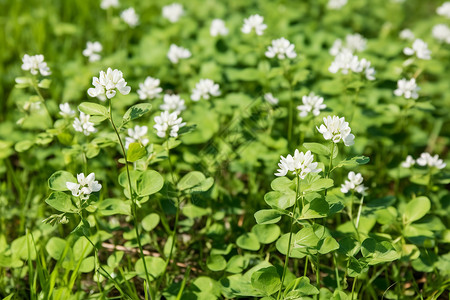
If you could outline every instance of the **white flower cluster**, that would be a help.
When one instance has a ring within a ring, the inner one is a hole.
[[[191,53],[188,49],[181,47],[180,47],[174,44],[171,44],[167,56],[171,62],[175,64],[179,62],[180,59],[185,59],[191,57]]]
[[[288,40],[284,38],[279,38],[281,39],[272,40],[272,45],[268,47],[267,51],[265,53],[266,57],[271,58],[276,57],[281,60],[285,59],[286,57],[292,59],[296,57],[297,55],[295,51],[294,50],[295,45],[291,44]]]
[[[428,44],[422,40],[420,39],[415,39],[412,45],[412,48],[408,47],[404,48],[403,51],[404,54],[410,56],[415,54],[419,59],[427,60],[431,59],[431,52],[428,48]]]
[[[272,105],[277,105],[279,103],[279,99],[274,97],[272,93],[268,93],[264,94],[264,99],[269,103]]]
[[[242,28],[241,29],[242,33],[249,34],[254,30],[257,35],[263,35],[264,30],[267,28],[267,25],[263,23],[265,19],[261,16],[257,14],[249,16],[247,19],[244,19],[244,23]]]
[[[332,140],[335,144],[342,140],[346,146],[350,146],[354,144],[354,140],[355,136],[351,133],[351,129],[348,122],[346,122],[344,117],[340,118],[337,116],[328,116],[323,118],[324,124],[321,124],[320,127],[316,127],[318,131],[322,134],[325,140]]]
[[[225,24],[225,22],[221,19],[213,19],[210,28],[210,35],[214,37],[217,36],[224,36],[228,35],[229,31]]]
[[[137,26],[139,22],[139,17],[136,13],[133,7],[131,7],[127,9],[123,11],[122,11],[121,15],[120,15],[123,21],[133,28]]]
[[[191,97],[192,101],[198,101],[201,99],[209,100],[211,96],[219,96],[221,93],[219,89],[219,84],[214,83],[214,81],[210,79],[200,79],[200,80],[196,85],[192,92]]]
[[[329,9],[336,10],[340,9],[347,4],[347,0],[329,0],[327,6]]]
[[[348,180],[345,181],[341,186],[341,192],[343,193],[347,193],[352,190],[356,191],[357,193],[364,194],[367,189],[363,184],[363,178],[361,174],[361,173],[354,174],[356,173],[352,171],[348,173]]]
[[[74,116],[75,115],[75,111],[71,109],[69,103],[63,103],[59,105],[60,110],[59,114],[65,118],[70,118]]]
[[[186,109],[185,102],[183,99],[181,99],[179,95],[173,95],[165,94],[163,99],[164,103],[160,105],[160,109],[164,111],[181,113],[182,111]]]
[[[419,166],[427,166],[431,168],[434,167],[438,169],[442,169],[446,167],[446,163],[444,163],[442,159],[440,159],[438,155],[431,156],[431,154],[426,152],[425,152],[420,155],[415,161],[411,155],[408,155],[405,161],[400,164],[404,168],[409,168],[413,166],[416,162]]]
[[[159,79],[148,76],[145,80],[144,83],[139,83],[139,88],[137,92],[140,100],[153,99],[159,97],[159,95],[162,91],[162,87],[159,87],[160,83]]]
[[[297,175],[303,180],[309,173],[317,173],[321,171],[321,169],[317,168],[318,164],[317,162],[313,162],[314,157],[309,150],[305,153],[301,152],[297,149],[296,149],[292,157],[289,153],[285,159],[283,156],[280,157],[279,168],[274,175],[277,176],[286,176],[289,170],[290,171]]]
[[[444,43],[450,44],[450,29],[447,25],[443,24],[438,24],[433,27],[432,32],[433,37],[439,41]]]
[[[178,3],[174,3],[169,5],[163,6],[162,11],[162,16],[166,19],[173,23],[177,22],[180,18],[180,17],[184,15],[184,10],[182,5]]]
[[[97,131],[94,127],[94,123],[93,123],[89,121],[90,117],[90,115],[85,114],[82,112],[80,112],[80,117],[74,119],[73,126],[76,131],[81,132],[88,137],[91,133],[95,133]]]
[[[99,78],[93,76],[92,86],[93,84],[94,88],[89,88],[88,91],[89,96],[93,97],[97,97],[103,101],[107,98],[109,99],[113,98],[116,94],[116,88],[121,94],[126,95],[130,93],[131,89],[127,84],[123,77],[123,73],[116,69],[112,70],[111,68],[108,68],[106,74],[104,71],[100,71]]]
[[[101,43],[97,41],[93,42],[88,41],[86,47],[87,48],[83,50],[82,54],[86,57],[88,57],[90,62],[94,62],[99,60],[102,58],[101,57],[98,53],[102,51],[103,48],[102,47]]]
[[[102,0],[101,4],[100,5],[101,8],[105,10],[106,10],[111,7],[116,7],[116,9],[119,5],[119,1],[117,0]]]
[[[444,2],[441,6],[438,7],[436,11],[438,15],[440,15],[450,19],[450,2],[446,1],[448,2]]]
[[[371,66],[371,62],[364,59],[359,60],[358,56],[354,55],[350,50],[345,49],[336,55],[334,60],[328,70],[332,73],[336,73],[340,71],[343,74],[348,74],[350,71],[356,73],[360,73],[364,72],[365,76],[368,80],[375,80],[374,73],[375,75],[375,69]]]
[[[413,32],[409,29],[405,29],[403,30],[399,33],[399,35],[400,39],[407,40],[411,40],[411,41],[415,39],[415,36]]]
[[[29,71],[33,75],[37,75],[39,71],[42,76],[47,76],[51,74],[50,70],[47,64],[44,60],[44,56],[40,54],[41,55],[36,55],[32,56],[25,54],[22,60],[23,62],[22,67],[21,65],[22,70]]]
[[[318,116],[320,114],[320,110],[325,109],[327,105],[323,104],[324,98],[314,94],[314,92],[312,92],[308,95],[306,95],[302,97],[302,99],[303,105],[296,106],[298,107],[296,108],[300,111],[299,116],[302,117],[306,117],[311,111],[314,116]]]
[[[102,185],[98,183],[99,182],[95,180],[95,175],[94,173],[90,173],[86,178],[83,172],[79,174],[77,174],[77,179],[78,183],[70,182],[66,182],[66,187],[71,191],[73,196],[78,197],[80,197],[80,199],[85,200],[89,199],[89,195],[93,192],[99,192],[102,187]]]
[[[137,125],[133,128],[129,128],[127,132],[128,132],[128,136],[125,139],[125,148],[128,149],[130,144],[133,143],[138,142],[145,146],[149,143],[149,139],[148,138],[144,138],[148,131],[148,127],[146,126],[141,126]]]
[[[410,80],[403,78],[397,82],[397,89],[393,91],[396,96],[402,96],[402,95],[407,99],[416,99],[419,97],[418,92],[421,89],[417,86],[415,78],[411,78]]]
[[[341,39],[337,39],[333,44],[329,52],[330,52],[331,55],[335,56],[337,55],[345,49],[346,49],[353,53],[358,52],[360,52],[366,49],[367,41],[363,36],[357,33],[355,34],[350,34],[346,35],[345,42],[345,46],[343,43]]]
[[[154,127],[157,131],[157,135],[162,138],[166,138],[169,129],[169,136],[174,137],[178,137],[178,132],[180,128],[186,125],[186,123],[182,122],[182,118],[178,117],[178,113],[176,112],[169,113],[168,111],[163,111],[160,116],[156,116],[154,119],[155,123]]]

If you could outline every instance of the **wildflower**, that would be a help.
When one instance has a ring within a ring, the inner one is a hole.
[[[210,79],[200,79],[200,80],[196,85],[192,92],[191,99],[194,101],[198,101],[202,98],[206,100],[210,99],[210,96],[219,96],[221,93],[219,89],[219,84],[214,83],[214,81]]]
[[[241,30],[243,33],[248,34],[254,29],[256,34],[259,35],[263,35],[263,31],[267,28],[267,25],[263,23],[264,19],[263,17],[257,14],[253,15],[252,15],[246,19],[244,19],[244,24]]]
[[[59,221],[60,224],[65,224],[69,223],[69,219],[64,215]]]
[[[92,133],[96,132],[97,131],[94,127],[94,123],[93,123],[89,121],[90,117],[90,115],[85,114],[82,112],[80,112],[80,116],[79,118],[75,118],[73,125],[74,129],[79,132],[83,132],[84,135],[88,136]]]
[[[210,35],[212,36],[216,36],[220,35],[223,36],[228,35],[229,31],[226,27],[225,23],[223,20],[219,19],[214,19],[211,24],[210,31]]]
[[[314,157],[309,150],[305,153],[301,152],[297,149],[296,149],[292,157],[289,153],[285,159],[282,155],[280,158],[280,162],[278,165],[280,169],[277,170],[277,173],[273,174],[276,176],[286,176],[287,172],[290,171],[297,175],[303,180],[309,173],[317,173],[321,171],[321,169],[317,168],[318,164],[317,162],[313,162]]]
[[[74,116],[75,115],[75,111],[71,109],[69,103],[64,103],[59,105],[60,110],[59,114],[65,118],[70,118]]]
[[[181,59],[185,59],[191,57],[191,53],[188,49],[181,47],[178,46],[174,44],[171,44],[167,56],[172,63],[176,64]]]
[[[434,26],[432,30],[432,34],[434,38],[441,42],[446,42],[444,43],[450,44],[450,29],[447,25],[443,24],[438,24]]]
[[[376,73],[374,68],[372,67],[371,66],[371,62],[363,58],[360,62],[360,65],[364,72],[366,79],[371,81],[375,80],[375,76],[374,78],[375,73]]]
[[[181,99],[179,95],[171,95],[165,94],[163,99],[164,103],[160,105],[160,109],[165,111],[181,113],[180,112],[186,109],[185,102],[183,99]]]
[[[117,7],[115,8],[119,7],[119,1],[117,0],[102,0],[101,4],[100,5],[101,8],[105,10],[106,10],[111,7]]]
[[[268,93],[264,94],[264,99],[272,105],[277,105],[279,103],[279,99],[275,98],[272,94],[273,93]]]
[[[421,59],[428,60],[431,58],[430,54],[432,53],[431,52],[428,48],[428,44],[422,40],[420,39],[416,39],[413,43],[411,48],[407,47],[403,49],[404,54],[410,56],[416,54],[417,58]]]
[[[22,67],[21,65],[22,70],[28,71],[29,70],[32,75],[37,75],[39,71],[42,76],[47,76],[51,74],[50,70],[47,64],[44,60],[44,56],[42,55],[38,55],[30,56],[26,54],[25,54],[22,60],[23,62]]]
[[[133,28],[137,26],[139,22],[139,17],[136,13],[134,9],[134,8],[131,7],[127,9],[123,11],[122,11],[121,15],[120,15],[124,22],[128,24],[129,26]]]
[[[79,174],[77,174],[77,179],[78,183],[70,182],[66,182],[66,187],[71,191],[73,196],[78,197],[80,197],[80,199],[85,200],[89,199],[89,195],[93,192],[99,192],[102,187],[102,185],[98,183],[99,182],[95,180],[95,175],[94,173],[90,173],[86,178],[83,172]]]
[[[322,134],[325,140],[332,140],[335,144],[342,140],[346,146],[350,146],[354,144],[354,135],[350,133],[351,129],[348,122],[346,122],[344,117],[340,118],[337,116],[328,116],[323,118],[324,124],[320,125],[320,128],[316,127],[318,131]]]
[[[168,19],[171,23],[173,23],[177,22],[180,18],[180,17],[184,15],[184,10],[182,5],[178,3],[174,3],[169,5],[163,6],[162,10],[162,14],[164,18]]]
[[[265,53],[266,57],[271,58],[277,56],[278,59],[282,60],[286,58],[295,58],[297,55],[295,51],[294,50],[295,45],[291,44],[288,40],[284,38],[279,38],[281,39],[272,40],[272,45],[268,46],[268,50]]]
[[[101,100],[112,99],[116,94],[116,88],[121,94],[126,95],[130,93],[131,89],[127,84],[123,77],[123,73],[116,69],[112,70],[111,68],[108,68],[106,74],[104,71],[100,71],[99,78],[93,77],[92,83],[94,86],[94,88],[89,88],[88,91],[89,96],[93,97],[97,97]]]
[[[351,51],[347,49],[342,50],[344,51],[339,52],[336,56],[334,60],[328,70],[332,73],[337,73],[340,69],[342,74],[348,74],[350,70],[351,71],[357,73],[361,72],[362,68],[358,59],[358,56],[354,55],[353,55]]]
[[[401,166],[404,168],[409,168],[415,164],[415,161],[411,155],[409,155],[407,156],[405,161],[401,163]]]
[[[86,49],[83,50],[82,54],[86,57],[88,57],[90,62],[92,62],[100,60],[101,56],[97,53],[102,51],[102,45],[98,41],[94,42],[87,41]]]
[[[446,163],[444,163],[442,159],[440,159],[438,155],[431,156],[429,153],[425,152],[421,154],[421,155],[416,161],[418,165],[422,166],[435,167],[438,169],[442,169],[446,167]]]
[[[411,78],[410,81],[404,78],[400,80],[397,83],[398,89],[394,90],[394,94],[397,96],[402,96],[402,95],[407,99],[417,99],[419,96],[417,92],[421,89],[416,84],[415,78]]]
[[[139,83],[139,88],[137,92],[139,96],[139,99],[143,100],[148,99],[153,99],[159,97],[159,95],[162,91],[162,87],[159,87],[160,83],[159,79],[148,76],[145,80],[144,83]]]
[[[333,44],[332,48],[330,50],[330,54],[334,56],[335,56],[341,52],[345,49],[349,50],[351,53],[363,51],[366,47],[367,41],[363,36],[357,33],[355,34],[348,34],[345,39],[345,46],[343,43],[341,39],[337,39]]]
[[[133,128],[129,128],[128,131],[128,135],[125,139],[126,143],[125,144],[125,148],[128,149],[130,144],[133,143],[138,142],[145,146],[149,143],[149,139],[145,138],[142,138],[147,134],[148,130],[148,126],[141,126],[137,125]]]
[[[23,105],[23,109],[26,111],[31,110],[29,111],[34,111],[39,110],[41,106],[41,102],[39,101],[28,101]]]
[[[347,0],[329,0],[327,6],[329,9],[336,10],[340,9],[347,4]]]
[[[443,17],[450,18],[450,2],[446,1],[448,2],[444,2],[440,7],[438,7],[436,11],[438,15],[445,16]]]
[[[176,112],[169,113],[168,111],[163,111],[160,116],[156,116],[154,119],[155,123],[154,127],[157,131],[157,135],[162,138],[168,137],[167,136],[167,130],[171,129],[170,130],[169,136],[176,137],[178,136],[178,132],[180,128],[186,125],[186,123],[182,122],[182,118],[178,117],[178,113]]]
[[[315,116],[316,116],[320,115],[320,110],[327,108],[325,104],[323,104],[324,98],[314,94],[314,92],[312,92],[307,96],[303,96],[302,99],[303,105],[296,106],[298,107],[296,108],[300,111],[299,116],[302,117],[306,117],[310,111]]]
[[[344,184],[341,185],[341,192],[343,193],[347,193],[352,190],[356,191],[357,193],[364,194],[367,189],[362,183],[363,182],[363,178],[361,174],[361,173],[354,174],[356,173],[352,171],[348,173],[348,179],[350,180],[346,180]]]
[[[409,29],[406,29],[402,30],[399,34],[400,39],[407,40],[414,40],[415,38],[415,36],[413,32]]]

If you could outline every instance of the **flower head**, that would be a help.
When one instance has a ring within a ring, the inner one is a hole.
[[[182,5],[178,3],[174,3],[169,5],[163,6],[162,10],[162,14],[164,18],[168,20],[172,23],[173,23],[177,22],[180,18],[180,17],[184,15],[184,10]]]
[[[51,74],[50,70],[47,64],[44,60],[44,56],[42,55],[38,55],[30,56],[26,53],[22,59],[23,63],[21,67],[23,69],[21,70],[30,71],[31,74],[36,75],[40,72],[42,76],[47,76]]]
[[[97,42],[92,42],[88,41],[86,47],[87,48],[83,50],[82,54],[86,57],[88,57],[90,62],[92,62],[100,60],[101,56],[98,53],[102,51],[102,46],[100,42],[96,41]]]
[[[272,58],[276,56],[278,59],[282,60],[286,58],[295,58],[297,55],[295,51],[294,50],[295,45],[291,44],[288,40],[284,38],[279,38],[281,39],[272,40],[272,45],[267,47],[269,48],[268,49],[265,54],[267,58]]]
[[[130,144],[133,143],[138,142],[145,146],[149,143],[149,139],[143,137],[147,134],[148,130],[148,126],[141,126],[137,125],[133,128],[129,128],[128,131],[128,135],[125,139],[126,143],[125,144],[125,148],[128,149]]]
[[[128,24],[132,28],[137,26],[139,22],[139,17],[136,13],[133,7],[131,7],[127,9],[123,11],[122,11],[121,15],[120,15],[123,21]]]
[[[340,118],[337,116],[328,116],[323,118],[324,124],[320,125],[320,128],[316,127],[326,140],[332,140],[335,144],[342,140],[346,146],[350,146],[354,144],[354,135],[350,133],[352,132],[348,122],[346,122],[344,117]]]
[[[313,162],[314,157],[309,150],[305,153],[301,152],[297,149],[296,149],[292,157],[289,153],[285,159],[283,156],[280,157],[279,168],[275,174],[275,176],[285,176],[290,171],[297,175],[303,180],[309,173],[317,173],[321,171],[321,169],[317,168],[318,164],[317,162]]]
[[[106,10],[110,7],[116,7],[116,9],[119,5],[119,1],[117,0],[102,0],[101,4],[100,5],[101,8],[105,10]]]
[[[415,38],[415,36],[413,32],[409,29],[403,29],[399,34],[400,39],[407,40],[414,40]]]
[[[279,99],[275,98],[272,93],[268,93],[264,94],[264,99],[269,103],[272,105],[277,105],[279,103]]]
[[[363,182],[363,178],[361,174],[361,173],[354,174],[356,173],[352,171],[348,173],[348,180],[346,180],[344,184],[341,185],[341,192],[343,193],[347,193],[352,190],[356,191],[357,193],[364,194],[367,189],[362,183]]]
[[[444,42],[448,44],[450,44],[450,29],[447,25],[443,24],[438,24],[433,27],[432,32],[433,37],[439,41],[440,42]]]
[[[215,19],[211,22],[210,31],[210,35],[215,37],[216,36],[224,36],[228,35],[229,31],[226,26],[224,21],[221,19]]]
[[[302,117],[306,117],[311,111],[314,116],[318,116],[320,114],[320,110],[325,109],[327,105],[323,104],[323,100],[324,101],[323,97],[318,96],[313,93],[315,92],[311,92],[310,94],[306,96],[306,95],[302,97],[302,99],[303,105],[296,106],[298,107],[296,108],[300,111],[299,116]]]
[[[160,109],[164,111],[175,112],[179,113],[184,110],[186,109],[185,102],[183,99],[181,99],[179,95],[173,95],[165,94],[163,99],[164,103],[160,105]]]
[[[178,113],[176,112],[169,113],[168,111],[163,111],[160,116],[156,116],[154,119],[155,123],[154,127],[157,131],[157,135],[162,138],[167,137],[167,131],[170,129],[169,136],[174,137],[178,137],[178,132],[180,128],[186,125],[186,123],[182,122],[182,118],[178,117]]]
[[[328,70],[332,73],[336,73],[340,71],[343,74],[348,74],[350,71],[355,73],[359,73],[363,72],[368,80],[373,80],[376,78],[373,76],[375,73],[374,67],[370,67],[371,63],[365,59],[359,60],[358,56],[354,55],[349,49],[344,48],[343,50],[336,55],[334,60]]]
[[[139,88],[137,92],[139,96],[139,99],[143,100],[148,99],[153,99],[159,97],[159,95],[162,91],[162,87],[159,87],[160,83],[159,79],[148,76],[145,80],[144,83],[139,83]]]
[[[442,169],[446,167],[446,163],[444,163],[442,159],[440,159],[438,155],[431,156],[429,153],[425,152],[421,154],[421,155],[416,161],[418,165],[423,166],[434,167],[438,169]]]
[[[74,116],[75,115],[75,111],[71,109],[69,103],[63,103],[59,105],[60,110],[59,114],[65,118],[70,118]]]
[[[437,14],[443,16],[447,18],[450,18],[450,2],[446,1],[448,2],[445,2],[440,6],[436,9]]]
[[[336,10],[340,9],[347,4],[347,0],[329,0],[327,6],[329,9]]]
[[[366,47],[367,41],[363,36],[357,33],[353,34],[350,34],[346,35],[345,42],[345,46],[343,43],[341,39],[337,39],[333,44],[332,48],[330,50],[330,54],[334,56],[335,56],[341,52],[345,49],[349,50],[351,53],[363,51]]]
[[[90,173],[89,175],[85,177],[84,173],[79,173],[81,174],[77,174],[77,179],[78,183],[70,182],[66,182],[66,187],[71,191],[73,196],[78,197],[80,197],[80,199],[85,200],[89,199],[89,195],[93,192],[99,192],[102,187],[102,185],[98,183],[99,182],[95,180],[95,175],[94,173]]]
[[[81,132],[85,135],[88,136],[92,133],[96,132],[97,131],[94,127],[94,123],[93,123],[89,121],[90,117],[90,115],[85,114],[82,112],[80,112],[80,117],[74,119],[73,126],[76,131]]]
[[[256,34],[259,35],[263,35],[264,30],[267,28],[267,25],[263,23],[265,19],[261,16],[257,14],[253,15],[252,15],[246,19],[244,19],[244,24],[241,30],[243,33],[248,34],[254,29]]]
[[[401,166],[404,168],[409,168],[415,164],[415,161],[411,155],[409,155],[407,156],[405,161],[401,163]]]
[[[192,92],[191,99],[194,101],[198,101],[202,98],[206,100],[209,100],[211,96],[219,96],[221,93],[219,89],[219,84],[214,83],[214,81],[210,79],[200,79],[200,80],[196,85]]]
[[[108,68],[106,74],[104,71],[100,71],[99,78],[93,77],[92,83],[95,88],[89,88],[88,91],[89,96],[93,97],[97,97],[101,100],[112,99],[116,94],[116,88],[121,94],[126,95],[130,93],[131,89],[127,84],[123,77],[123,73],[116,69],[112,70],[111,68]]]
[[[410,56],[415,54],[419,59],[429,60],[432,57],[430,56],[431,52],[428,48],[428,44],[422,40],[420,39],[416,39],[413,43],[411,48],[407,47],[403,49],[404,54]]]
[[[171,44],[167,56],[171,62],[175,64],[179,62],[180,59],[185,59],[191,57],[191,53],[188,49],[181,47],[180,47],[174,44]]]
[[[407,99],[417,99],[419,96],[417,92],[421,89],[416,84],[415,78],[411,78],[410,80],[403,78],[397,82],[397,87],[398,87],[395,91],[394,89],[394,94],[397,96],[402,96],[402,95]]]

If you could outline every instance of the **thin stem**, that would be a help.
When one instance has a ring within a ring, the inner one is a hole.
[[[354,277],[354,280],[352,285],[351,300],[355,299],[353,298],[355,286],[356,286],[357,278],[358,277]]]
[[[320,256],[321,255],[317,254],[317,258],[316,275],[316,281],[317,289],[321,290],[320,289]]]
[[[332,164],[334,152],[335,144],[336,143],[332,142],[330,158],[329,162],[329,166],[328,171],[326,177],[327,178],[329,178],[330,174],[332,170]]]
[[[309,257],[307,254],[306,258],[304,272],[304,277],[308,276],[307,275],[307,270]]]
[[[334,261],[335,269],[336,278],[337,286],[339,290],[341,289],[340,282],[338,267],[336,256],[336,253],[333,253],[333,257]]]
[[[362,195],[359,208],[358,210],[356,222],[356,226],[355,224],[356,229],[358,229],[359,222],[362,210],[363,203],[364,199],[364,195]]]
[[[35,77],[33,77],[31,81],[32,81],[32,85],[37,94],[41,100],[50,119],[53,124],[53,119],[50,113],[46,104],[46,103],[45,99],[39,89],[38,84],[37,86],[37,81]]]
[[[291,145],[292,134],[293,122],[293,102],[292,89],[292,85],[290,81],[289,82],[289,93],[290,97],[289,102],[289,108],[288,119],[289,117],[288,124],[288,145]],[[289,146],[288,147],[289,149]]]

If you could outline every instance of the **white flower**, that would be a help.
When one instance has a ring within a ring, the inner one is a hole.
[[[59,114],[65,118],[70,118],[74,116],[75,115],[75,111],[71,109],[69,103],[64,103],[59,105],[60,110]]]
[[[168,19],[171,23],[173,23],[177,22],[180,18],[180,17],[184,15],[184,10],[182,5],[178,3],[174,3],[169,5],[163,6],[162,10],[162,14],[164,18]]]
[[[405,161],[401,163],[401,166],[404,168],[409,168],[415,164],[415,161],[411,155],[409,155],[407,156]]]
[[[376,78],[374,77],[375,73],[376,73],[374,68],[372,67],[371,66],[371,62],[363,58],[360,62],[360,66],[362,67],[367,80],[373,81]]]
[[[71,191],[73,196],[78,197],[80,197],[80,199],[85,200],[89,199],[89,195],[93,192],[99,192],[102,187],[102,185],[98,183],[99,182],[95,180],[95,175],[94,173],[90,173],[86,178],[83,172],[79,174],[77,174],[77,179],[78,183],[70,182],[66,182],[66,187]]]
[[[162,138],[168,137],[167,136],[167,130],[171,129],[169,135],[173,137],[177,137],[178,136],[178,132],[180,128],[186,125],[186,123],[182,122],[182,118],[178,117],[178,113],[176,112],[169,113],[168,111],[163,111],[160,116],[156,116],[154,119],[155,123],[154,127],[157,131],[157,135]]]
[[[93,97],[97,97],[101,100],[112,99],[116,94],[116,88],[121,94],[126,95],[130,93],[131,89],[127,84],[123,77],[123,73],[116,69],[112,70],[111,68],[108,68],[106,74],[104,71],[100,71],[99,78],[93,77],[92,85],[94,85],[94,88],[89,88],[88,91],[89,96]]]
[[[394,94],[397,96],[402,96],[402,95],[407,99],[417,99],[419,96],[417,92],[421,89],[416,84],[415,78],[408,80],[404,78],[400,80],[397,83],[398,89],[394,90]]]
[[[438,15],[445,16],[443,17],[450,18],[450,2],[445,2],[439,7],[438,7],[436,11]]]
[[[86,47],[87,48],[83,50],[82,54],[86,57],[88,57],[90,62],[92,62],[100,60],[101,56],[98,53],[102,51],[102,46],[100,42],[96,41],[97,42],[92,42],[88,41]]]
[[[131,7],[127,9],[123,11],[122,11],[121,15],[120,15],[124,22],[128,24],[132,28],[137,26],[139,22],[139,17],[136,13],[134,9],[134,8]]]
[[[370,67],[371,63],[365,59],[359,60],[358,56],[354,55],[349,49],[345,48],[336,55],[334,60],[330,66],[328,70],[332,73],[336,73],[341,71],[342,74],[348,74],[350,71],[355,73],[359,73],[364,72],[367,79],[369,80],[373,80],[376,78],[373,76],[375,72],[374,68]]]
[[[272,94],[273,93],[268,93],[264,94],[264,99],[272,105],[277,105],[279,103],[279,99],[274,97]]]
[[[354,144],[354,135],[351,133],[351,129],[348,122],[346,122],[344,117],[340,118],[337,116],[328,116],[323,118],[324,124],[320,125],[320,128],[316,127],[317,129],[323,136],[327,140],[331,140],[335,143],[338,143],[342,139],[346,146],[350,146]]]
[[[44,62],[44,56],[42,55],[38,55],[30,56],[26,54],[25,54],[22,60],[23,62],[22,66],[21,67],[23,70],[28,71],[29,70],[31,74],[36,75],[40,72],[42,76],[47,76],[51,74],[49,67],[48,67],[46,62]]]
[[[160,80],[149,76],[145,79],[144,83],[139,83],[139,88],[137,92],[140,100],[151,99],[149,100],[159,97],[159,95],[162,91],[162,87],[159,87],[160,83]]]
[[[367,189],[362,183],[363,182],[363,178],[361,174],[361,173],[354,174],[356,173],[352,171],[348,173],[348,179],[350,180],[346,180],[344,184],[341,185],[341,192],[343,193],[347,193],[352,190],[353,190],[361,194],[364,194]]]
[[[321,171],[321,169],[317,168],[318,164],[317,162],[313,162],[314,157],[309,150],[305,153],[301,152],[297,149],[296,149],[292,157],[289,153],[285,159],[282,155],[280,158],[280,162],[278,165],[280,169],[277,170],[277,173],[273,174],[276,176],[286,176],[287,172],[290,171],[294,174],[298,174],[301,179],[303,179],[310,173],[317,173]]]
[[[314,92],[311,92],[310,94],[306,96],[306,95],[302,97],[302,99],[303,105],[296,106],[298,107],[296,108],[300,111],[299,116],[302,117],[306,117],[311,111],[314,116],[318,116],[320,114],[320,110],[325,109],[327,105],[323,104],[324,98],[314,94]]]
[[[432,30],[432,34],[434,38],[441,42],[446,42],[444,43],[450,44],[450,29],[447,25],[443,24],[438,24],[434,26]]]
[[[200,79],[200,80],[196,85],[192,92],[191,99],[194,101],[198,101],[202,98],[206,100],[210,99],[210,96],[218,96],[220,95],[219,84],[214,83],[214,81],[210,79]]]
[[[402,30],[399,34],[400,39],[407,40],[414,40],[415,38],[415,36],[413,32],[409,29],[406,29]]]
[[[295,51],[294,50],[295,45],[291,44],[288,40],[284,38],[279,38],[281,39],[272,40],[272,45],[268,46],[268,50],[265,53],[266,57],[271,58],[276,57],[281,60],[285,59],[286,57],[291,59],[296,57],[297,55]]]
[[[361,35],[357,33],[354,34],[347,34],[345,40],[345,46],[343,43],[341,39],[337,39],[333,44],[332,48],[330,50],[330,54],[334,56],[335,56],[344,49],[348,49],[352,53],[356,52],[360,52],[366,49],[367,40]]]
[[[186,109],[185,102],[183,99],[181,99],[179,95],[173,95],[165,94],[163,100],[164,102],[160,107],[161,110],[172,112],[174,111],[178,113]]]
[[[327,6],[330,9],[336,10],[340,9],[347,4],[347,0],[329,0]]]
[[[438,169],[442,169],[446,167],[446,163],[444,163],[442,159],[440,159],[438,155],[431,156],[429,153],[425,152],[421,154],[421,155],[416,161],[418,165],[422,166],[435,167]]]
[[[94,123],[93,123],[89,121],[90,117],[90,115],[85,114],[82,112],[80,112],[80,118],[75,118],[74,121],[73,126],[75,130],[79,132],[83,132],[84,135],[88,136],[92,133],[96,132],[97,131],[94,127]]]
[[[431,52],[428,48],[428,44],[422,40],[420,39],[416,39],[413,43],[411,48],[407,47],[403,49],[404,54],[410,56],[416,54],[417,58],[421,59],[428,60],[431,58],[430,54],[432,53]]]
[[[127,149],[128,149],[130,144],[133,143],[138,142],[145,146],[149,143],[149,139],[145,138],[142,138],[147,134],[148,130],[148,126],[141,126],[137,125],[133,128],[135,129],[129,128],[128,131],[128,136],[124,139],[126,140],[125,147]]]
[[[344,48],[343,43],[341,39],[336,39],[338,40],[335,40],[331,48],[330,47],[329,53],[334,56],[335,56],[341,52],[345,47]]]
[[[181,47],[178,46],[174,44],[171,44],[167,56],[172,63],[176,64],[181,59],[185,59],[191,57],[191,53],[188,49]]]
[[[244,19],[244,24],[241,30],[243,33],[248,34],[254,29],[256,34],[259,35],[263,35],[263,31],[267,28],[267,25],[263,23],[264,19],[263,17],[257,14],[253,15],[252,15],[246,19]]]
[[[215,37],[216,36],[220,35],[223,36],[228,35],[229,31],[226,26],[224,21],[221,19],[214,19],[211,24],[210,29],[210,35]]]
[[[101,4],[100,5],[101,8],[105,10],[106,10],[110,7],[116,7],[116,9],[119,5],[119,1],[117,0],[102,0]]]

